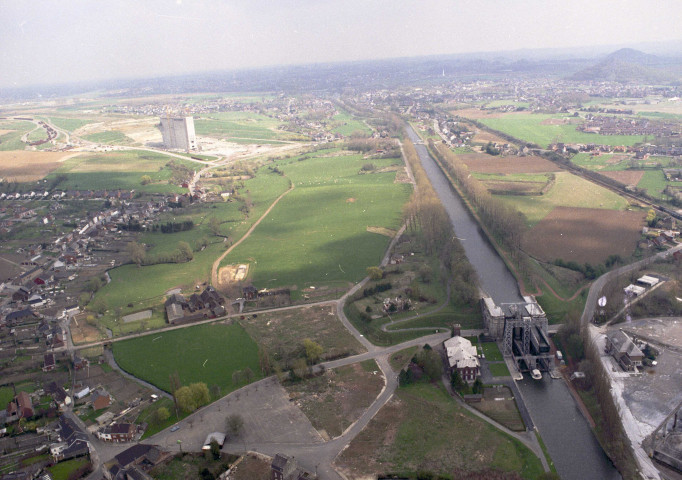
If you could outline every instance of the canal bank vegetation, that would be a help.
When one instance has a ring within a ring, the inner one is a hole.
[[[567,380],[577,392],[590,417],[594,421],[593,428],[600,444],[625,480],[639,478],[633,450],[622,424],[620,412],[611,395],[609,375],[600,359],[599,345],[590,341],[588,327],[581,328],[580,316],[570,316],[561,327],[554,339],[557,347],[563,351],[566,357],[570,372],[579,371],[585,373],[585,378],[572,380]]]
[[[465,164],[447,146],[428,140],[429,149],[448,178],[471,212],[477,219],[483,231],[526,293],[537,295],[538,300],[546,312],[551,323],[560,323],[567,316],[581,312],[584,306],[584,296],[579,289],[584,285],[585,277],[555,265],[544,264],[529,256],[522,248],[523,239],[527,232],[527,223],[524,215],[511,205],[492,195],[484,185],[473,176]]]

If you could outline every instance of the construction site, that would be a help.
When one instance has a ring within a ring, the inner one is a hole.
[[[489,336],[498,341],[502,341],[502,352],[505,357],[512,357],[517,368],[522,372],[527,372],[537,369],[541,371],[550,371],[553,364],[553,357],[551,351],[548,334],[548,321],[545,313],[532,296],[523,296],[524,302],[495,304],[492,298],[484,297],[481,301],[484,320],[486,329]]]

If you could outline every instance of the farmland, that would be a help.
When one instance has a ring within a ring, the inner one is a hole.
[[[14,151],[0,151],[0,177],[19,182],[33,182],[44,178],[49,174],[62,167],[63,165],[62,161],[68,158],[77,156],[78,154],[66,152],[42,152],[19,150]]]
[[[204,382],[209,386],[218,384],[223,395],[241,386],[232,384],[232,372],[248,368],[254,372],[254,379],[262,378],[258,363],[257,345],[239,324],[228,325],[220,323],[190,327],[185,329],[161,333],[115,343],[112,348],[116,361],[124,370],[166,391],[170,390],[169,376],[177,371],[183,386],[195,382]]]
[[[83,126],[94,122],[94,120],[90,120],[78,118],[69,118],[51,117],[47,117],[48,122],[54,125],[58,128],[72,132]]]
[[[345,136],[349,136],[354,133],[358,132],[363,134],[367,134],[371,133],[371,129],[366,124],[344,111],[342,110],[331,119],[334,126],[333,131]]]
[[[567,172],[557,172],[554,186],[545,194],[540,196],[501,196],[497,197],[509,203],[525,215],[530,226],[535,225],[544,218],[556,207],[560,206],[564,207],[597,208],[608,210],[625,210],[628,206],[627,201],[615,193]]]
[[[544,148],[555,142],[574,143],[596,143],[608,145],[621,145],[630,146],[644,141],[644,136],[611,135],[607,136],[576,131],[576,124],[571,122],[570,117],[560,117],[544,114],[514,114],[510,115],[501,115],[497,118],[484,117],[477,120],[491,128],[505,133],[515,138],[537,144]]]
[[[482,153],[458,154],[458,159],[467,165],[471,172],[497,174],[504,174],[525,173],[523,174],[536,173],[555,172],[560,169],[554,163],[537,156],[492,156]]]
[[[552,212],[530,230],[526,235],[523,242],[523,249],[532,255],[547,261],[559,259],[581,263],[590,263],[594,265],[601,263],[610,255],[620,255],[623,259],[631,256],[640,237],[644,218],[644,211],[610,211],[606,216],[601,209],[556,207]],[[537,242],[536,238],[553,239],[550,241]]]
[[[368,227],[398,228],[401,220],[400,206],[405,202],[411,189],[409,185],[394,183],[395,171],[381,173],[380,168],[395,164],[395,159],[374,159],[378,173],[358,174],[365,161],[360,155],[329,156],[318,154],[279,164],[278,168],[293,182],[295,189],[284,198],[250,236],[223,260],[223,264],[249,264],[249,279],[260,288],[286,286],[300,288],[310,285],[345,284],[358,281],[365,276],[366,267],[378,263],[390,239],[386,236],[368,231]],[[267,245],[277,245],[278,248],[263,248]]]
[[[169,182],[173,176],[172,170],[166,165],[170,162],[184,164],[192,169],[196,168],[196,164],[173,158],[160,154],[136,150],[123,152],[100,154],[86,154],[82,156],[70,158],[62,163],[48,178],[53,178],[59,175],[66,175],[65,180],[60,183],[60,188],[77,190],[116,189],[134,190],[149,193],[183,193],[187,191]],[[144,185],[140,184],[142,175],[148,175],[151,179],[151,183]]]
[[[371,472],[376,474],[392,472],[407,474],[419,471],[429,471],[438,474],[448,474],[481,471],[492,469],[520,472],[524,478],[537,478],[543,471],[539,459],[523,445],[465,411],[441,388],[424,382],[397,389],[394,398],[385,405],[363,430],[337,458],[336,463],[349,479],[365,478]]]

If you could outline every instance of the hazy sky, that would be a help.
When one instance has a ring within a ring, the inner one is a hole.
[[[679,26],[682,15],[682,0],[375,0],[68,0],[52,1],[30,0],[0,0],[0,88],[98,79],[135,77],[284,64],[534,48],[629,44],[680,39]]]

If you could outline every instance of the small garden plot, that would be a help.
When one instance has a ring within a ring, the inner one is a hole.
[[[204,382],[209,386],[216,385],[220,387],[223,395],[243,385],[233,385],[232,374],[236,371],[250,368],[253,373],[252,380],[262,379],[258,361],[258,346],[240,325],[210,324],[154,334],[113,344],[113,352],[119,366],[127,372],[152,384],[166,391],[170,390],[170,375],[177,371],[181,382],[185,386],[195,382]]]
[[[500,385],[485,386],[482,401],[478,403],[471,403],[470,405],[494,420],[512,430],[517,431],[525,431],[525,426],[512,393],[508,387]]]
[[[232,471],[230,477],[233,480],[270,480],[272,474],[271,465],[272,459],[253,453],[248,453],[243,459]]]
[[[609,255],[619,255],[623,258],[630,258],[640,236],[645,214],[644,212],[624,211],[605,211],[600,209],[557,207],[525,235],[522,248],[532,256],[550,262],[558,259],[596,265],[605,261]]]
[[[182,453],[177,455],[168,461],[156,466],[149,472],[153,478],[158,478],[166,480],[183,480],[193,478],[216,478],[227,469],[238,457],[224,453],[217,459],[214,459],[212,455],[206,455],[202,453]],[[254,480],[258,478],[254,476]]]
[[[321,375],[301,381],[284,384],[290,397],[310,420],[312,424],[320,433],[326,439],[338,437],[347,428],[360,417],[376,398],[384,384],[384,379],[378,366],[374,360],[364,362],[326,371]]]

